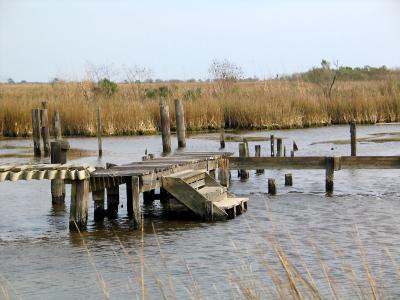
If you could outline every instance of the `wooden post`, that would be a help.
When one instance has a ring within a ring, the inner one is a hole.
[[[283,149],[283,156],[286,157],[286,147],[284,144]]]
[[[276,155],[277,157],[281,157],[282,155],[282,140],[281,138],[277,138],[277,151]]]
[[[293,141],[293,150],[292,148],[293,152],[298,151],[298,147],[295,141]]]
[[[351,145],[351,156],[356,156],[356,125],[354,121],[350,123],[350,127]]]
[[[104,189],[100,189],[98,190],[92,191],[92,198],[94,202],[94,220],[95,222],[102,221],[104,218],[106,214],[106,212],[104,208],[105,200],[105,191]]]
[[[36,157],[40,157],[41,155],[41,130],[40,113],[40,109],[32,109],[32,134],[34,146],[34,156]]]
[[[225,133],[224,128],[221,124],[220,133],[220,148],[223,149],[225,148]]]
[[[184,114],[184,110],[182,102],[180,99],[175,99],[175,103],[176,121],[176,127],[178,142],[178,148],[185,148],[186,146],[186,130]]]
[[[139,177],[134,176],[129,178],[128,178],[126,183],[127,195],[127,208],[128,216],[129,218],[133,218],[135,228],[140,228],[141,223],[141,219],[140,196],[140,188]]]
[[[239,156],[242,157],[248,157],[248,150],[247,152],[248,146],[247,148],[246,143],[239,143]],[[241,179],[248,179],[249,177],[249,172],[246,170],[245,169],[241,169],[239,172]]]
[[[326,178],[325,185],[326,193],[328,196],[332,195],[334,188],[334,178],[335,162],[335,158],[333,157],[326,157]]]
[[[275,179],[270,179],[272,178],[268,179],[268,194],[272,195],[276,195],[276,188]]]
[[[86,180],[76,180],[72,181],[71,188],[71,196],[70,211],[69,230],[85,230],[87,226],[88,212],[89,185],[89,180],[85,179]]]
[[[274,157],[275,155],[275,148],[274,143],[275,145],[274,139],[274,135],[272,135],[270,136],[271,152],[271,157]]]
[[[221,185],[227,187],[229,187],[230,176],[229,161],[230,160],[226,159],[222,158],[224,159],[219,159],[218,163],[219,169],[219,180]]]
[[[292,186],[293,184],[292,174],[290,173],[286,174],[285,175],[285,186]]]
[[[119,198],[119,186],[117,183],[117,185],[107,188],[107,214],[108,218],[113,219],[117,218],[118,214]],[[108,169],[116,165],[115,164],[107,163],[106,163],[106,168]]]
[[[42,108],[40,109],[41,129],[41,133],[43,141],[43,145],[44,155],[46,157],[50,156],[50,137],[49,130],[48,111],[48,104],[45,100],[42,103]]]
[[[51,163],[58,164],[65,164],[67,160],[66,156],[66,152],[69,147],[69,143],[60,141],[51,142]],[[51,179],[51,186],[52,204],[63,204],[65,199],[65,185],[63,179]]]
[[[261,157],[261,145],[255,145],[255,157]],[[256,174],[262,174],[264,173],[264,169],[257,169],[256,172]]]
[[[59,112],[57,110],[54,114],[53,119],[53,136],[55,140],[61,140],[62,136],[61,124]]]
[[[102,157],[102,152],[103,154],[102,147],[102,126],[101,113],[101,109],[99,106],[97,109],[97,128],[98,146],[98,156],[101,157]]]
[[[294,152],[295,153],[292,149],[291,152],[291,157],[294,157],[295,156]]]
[[[160,120],[162,137],[163,153],[167,154],[171,152],[171,148],[170,127],[170,121],[169,108],[161,98],[160,103]]]

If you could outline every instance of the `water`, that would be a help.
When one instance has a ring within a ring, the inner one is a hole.
[[[399,273],[400,253],[400,190],[398,170],[342,170],[335,173],[335,192],[333,197],[325,197],[324,192],[324,170],[293,170],[294,187],[284,187],[284,171],[277,170],[271,171],[266,170],[265,174],[256,176],[252,170],[249,181],[242,182],[233,174],[231,191],[237,195],[249,197],[248,212],[228,222],[208,223],[164,219],[161,205],[156,201],[154,207],[144,207],[146,221],[143,232],[133,230],[124,205],[120,210],[119,219],[98,224],[93,223],[93,206],[90,207],[88,231],[81,234],[68,232],[69,206],[69,190],[67,186],[66,207],[52,208],[50,196],[50,185],[49,181],[7,182],[0,183],[0,298],[49,299],[68,299],[75,298],[98,299],[108,294],[112,299],[142,298],[141,278],[144,278],[145,296],[154,299],[165,297],[182,299],[191,298],[224,299],[243,298],[247,290],[261,298],[277,298],[279,294],[275,289],[271,275],[275,272],[286,279],[274,248],[279,245],[288,259],[309,280],[307,269],[320,292],[326,298],[331,298],[330,284],[339,297],[353,298],[364,292],[368,297],[370,293],[365,267],[372,273],[377,289],[387,297],[400,297]],[[322,141],[349,139],[349,130],[347,126],[325,128],[266,132],[248,132],[247,136],[264,136],[271,133],[283,138],[288,148],[294,138],[300,150],[296,155],[348,155],[351,149],[348,144],[317,143]],[[99,161],[96,156],[74,157],[74,162],[86,162],[93,165],[104,165],[106,161],[119,164],[139,160],[146,150],[157,155],[161,152],[161,139],[157,136],[142,137],[120,137],[104,139],[104,157]],[[32,149],[31,140],[2,140],[0,144],[0,163],[21,163],[33,160],[26,152]],[[400,155],[400,142],[393,141],[384,143],[363,142],[358,145],[358,155]],[[216,151],[219,145],[213,134],[191,136],[187,142],[189,151]],[[394,133],[383,137],[391,137],[400,132],[400,125],[358,126],[358,137],[372,137],[377,133]],[[90,138],[70,138],[71,147],[88,150],[96,150],[98,140]],[[272,198],[266,194],[267,178],[276,178],[278,195]],[[249,143],[252,156],[255,144],[261,144],[263,155],[269,154],[269,142]],[[227,143],[227,151],[237,152],[237,143]],[[124,185],[120,187],[121,203],[125,203]]]

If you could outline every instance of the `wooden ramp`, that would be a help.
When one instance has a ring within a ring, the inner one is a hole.
[[[229,218],[233,218],[238,214],[240,214],[246,210],[248,198],[238,198],[228,192],[226,187],[224,187],[215,181],[211,176],[206,173],[206,170],[189,170],[162,177],[162,188],[168,192],[177,200],[198,216],[206,220],[224,220]]]

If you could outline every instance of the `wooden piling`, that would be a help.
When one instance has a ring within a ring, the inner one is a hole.
[[[42,108],[40,110],[41,129],[41,133],[43,141],[43,148],[44,156],[46,157],[50,156],[50,135],[49,131],[48,110],[48,102],[44,101],[40,104],[42,104]]]
[[[268,181],[268,194],[271,195],[276,195],[276,186],[275,179],[273,179],[269,178]]]
[[[220,148],[223,149],[225,148],[225,135],[224,126],[221,126],[220,131]]]
[[[294,157],[295,156],[294,152],[295,153],[292,149],[291,152],[291,157]]]
[[[105,199],[105,191],[104,189],[100,189],[92,192],[92,197],[94,204],[94,221],[97,222],[102,221],[104,218],[106,214],[105,207],[104,209]]]
[[[32,135],[34,146],[34,156],[36,157],[40,157],[41,155],[41,130],[40,113],[40,109],[32,109]]]
[[[282,157],[282,140],[281,138],[277,138],[277,151],[276,156],[278,157]]]
[[[97,109],[97,128],[98,146],[98,157],[102,157],[102,152],[103,154],[102,147],[102,124],[101,113],[101,109],[99,106]]]
[[[246,144],[247,143],[239,143],[239,157],[248,157],[248,148]],[[241,180],[242,179],[248,179],[249,177],[249,172],[247,170],[243,169],[242,168],[239,172]]]
[[[351,122],[350,124],[350,128],[351,144],[351,156],[356,156],[356,126],[355,122]]]
[[[261,145],[255,145],[255,157],[261,157]],[[256,174],[262,174],[264,173],[264,169],[257,169],[256,172]]]
[[[70,145],[66,142],[59,141],[51,142],[51,164],[65,164],[67,160],[65,151],[66,153]],[[65,187],[64,180],[60,179],[51,179],[51,188],[52,204],[63,204],[65,200]],[[68,145],[68,148],[63,147],[64,143]]]
[[[126,183],[127,199],[127,209],[128,217],[133,219],[135,228],[139,228],[141,224],[141,219],[140,196],[140,188],[139,177],[134,176],[129,178],[128,178]]]
[[[162,139],[163,153],[167,154],[171,152],[171,147],[170,126],[170,120],[169,109],[168,104],[167,106],[162,98],[160,101],[160,126],[162,135]]]
[[[325,186],[326,194],[328,195],[332,195],[334,188],[334,178],[335,162],[335,158],[333,157],[326,157],[326,175]]]
[[[292,174],[290,173],[286,174],[285,175],[285,186],[292,186],[293,184]]]
[[[71,186],[71,195],[70,212],[69,229],[74,231],[77,230],[85,230],[87,226],[88,212],[89,185],[89,180],[85,179],[86,180],[76,180],[72,181]]]
[[[119,198],[119,186],[118,184],[107,188],[107,214],[108,218],[113,219],[117,218],[118,214]],[[106,163],[106,168],[108,169],[116,165],[115,164],[107,163]]]
[[[60,116],[58,111],[56,111],[53,116],[53,136],[55,140],[61,140],[62,136],[61,123]]]
[[[295,141],[293,141],[293,149],[291,150],[295,151],[293,152],[298,151],[298,147]]]
[[[218,175],[220,183],[222,186],[229,187],[230,175],[230,173],[229,160],[224,158],[223,159],[219,159],[218,164],[219,173]]]
[[[186,146],[186,130],[184,114],[184,110],[182,102],[180,99],[175,99],[175,103],[176,123],[176,127],[178,143],[178,148],[185,148]]]
[[[270,137],[271,153],[271,157],[274,157],[275,155],[275,142],[274,135],[271,135]]]

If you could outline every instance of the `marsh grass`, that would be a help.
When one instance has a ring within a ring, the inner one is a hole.
[[[78,82],[64,82],[49,84],[0,84],[0,135],[16,137],[31,136],[31,108],[40,106],[40,102],[46,99],[49,103],[49,116],[51,120],[55,110],[59,111],[61,116],[63,135],[68,136],[78,135],[93,136],[96,132],[96,108],[101,105],[104,135],[126,135],[149,134],[157,132],[159,128],[159,99],[149,94],[148,90],[166,89],[165,97],[170,106],[172,130],[174,128],[175,120],[173,98],[180,98],[184,100],[187,128],[190,131],[209,130],[218,129],[222,123],[226,128],[237,129],[263,129],[298,128],[346,123],[351,120],[361,123],[394,122],[400,121],[400,84],[394,80],[370,81],[354,82],[356,81],[339,82],[330,99],[326,98],[316,85],[301,81],[279,81],[239,82],[222,89],[215,83],[176,83],[142,84],[132,87],[132,84],[119,84],[116,92],[111,96],[102,96],[94,92],[93,83],[88,81]]]

